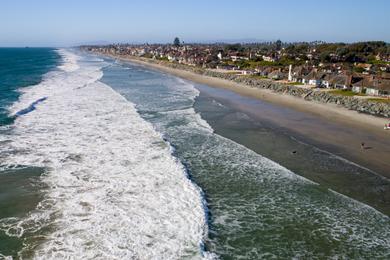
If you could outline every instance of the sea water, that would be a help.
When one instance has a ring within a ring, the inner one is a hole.
[[[103,81],[133,103],[142,117],[151,123],[175,149],[175,154],[187,168],[193,181],[203,190],[208,205],[209,234],[205,241],[206,249],[224,259],[318,259],[385,258],[390,256],[390,221],[388,217],[366,205],[332,191],[297,175],[293,172],[237,143],[215,133],[211,126],[194,109],[199,94],[196,84],[138,65],[117,61],[104,69]]]
[[[199,92],[194,84],[141,66],[98,57],[72,50],[56,50],[50,52],[60,57],[61,64],[40,75],[40,80],[28,86],[15,87],[15,97],[4,106],[6,118],[12,118],[0,136],[0,180],[5,183],[0,200],[8,211],[0,217],[0,258],[71,259],[167,259],[220,258],[225,259],[342,258],[388,258],[390,254],[390,218],[368,206],[324,188],[235,142],[215,133],[212,127],[195,111],[194,106]]]
[[[0,136],[2,171],[8,171],[16,167],[40,168],[44,170],[39,179],[41,198],[35,207],[24,214],[5,216],[0,220],[0,231],[5,242],[16,238],[22,245],[11,250],[6,247],[0,251],[3,257],[11,256],[29,259],[168,259],[208,257],[203,251],[203,241],[207,231],[204,202],[199,188],[189,180],[184,166],[172,154],[172,148],[153,127],[150,123],[141,118],[133,104],[99,80],[103,75],[102,68],[108,64],[99,58],[83,57],[65,50],[57,50],[63,62],[55,69],[47,73],[40,83],[21,89],[19,99],[8,108],[9,115],[15,118],[9,134]]]
[[[37,84],[43,79],[45,74],[56,67],[60,61],[60,57],[54,49],[46,48],[0,48],[0,162],[6,154],[13,151],[7,149],[7,143],[11,141],[13,137],[11,131],[15,117],[9,113],[9,107],[19,98],[22,88]],[[0,163],[0,219],[20,216],[26,214],[35,208],[37,204],[42,198],[39,179],[43,171],[40,168],[27,166],[21,167],[16,166],[6,169]],[[23,246],[21,240],[14,237],[11,237],[0,231],[0,260],[3,253],[15,252]]]

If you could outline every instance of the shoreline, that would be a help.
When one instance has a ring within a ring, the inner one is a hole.
[[[325,147],[332,148],[330,151],[340,150],[341,152],[336,154],[342,156],[351,161],[369,169],[377,173],[381,176],[389,180],[390,178],[390,163],[387,158],[390,154],[390,132],[383,129],[384,124],[388,122],[388,119],[362,113],[332,104],[326,104],[313,101],[309,101],[286,94],[276,93],[271,90],[251,87],[243,84],[224,79],[197,74],[193,72],[183,70],[169,67],[159,64],[140,60],[136,58],[103,54],[98,53],[99,55],[106,56],[116,59],[131,62],[149,67],[193,82],[227,90],[232,91],[240,95],[262,101],[268,102],[272,104],[311,115],[347,130],[342,133],[338,137],[338,132],[329,132],[317,126],[312,126],[307,124],[303,128],[299,123],[295,125],[295,129],[298,133],[311,139],[318,144],[323,144],[321,148]],[[371,149],[363,152],[360,147],[361,142],[366,142],[369,146],[373,145],[375,149]],[[367,136],[367,140],[354,136],[354,132],[362,133],[362,136]],[[291,127],[287,123],[281,127]]]
[[[295,121],[304,122],[309,121],[313,128],[321,124],[320,119],[309,115],[283,108],[242,96],[234,92],[203,85],[196,85],[200,92],[195,103],[195,110],[213,129],[215,133],[234,141],[271,160],[299,175],[318,184],[325,189],[331,189],[339,193],[371,206],[389,216],[390,212],[390,197],[385,194],[390,194],[390,182],[377,173],[345,158],[337,156],[338,151],[312,141],[309,137],[298,134],[293,127],[287,128],[278,126],[282,124],[293,125]],[[331,131],[332,126],[327,124],[327,131]],[[261,115],[255,112],[262,111]],[[282,114],[288,113],[287,117]]]
[[[385,133],[390,132],[383,129],[384,124],[390,120],[389,118],[380,117],[362,113],[333,104],[327,104],[314,101],[310,101],[286,94],[280,94],[268,89],[255,88],[241,83],[237,83],[229,80],[203,75],[197,74],[193,72],[183,70],[169,67],[159,64],[142,60],[128,56],[120,56],[101,54],[117,59],[132,62],[151,67],[170,74],[198,83],[231,90],[242,95],[262,100],[276,104],[289,107],[300,111],[309,113],[324,117],[333,121],[340,120],[341,122],[355,125],[377,133]],[[324,114],[324,112],[330,112],[334,114]]]

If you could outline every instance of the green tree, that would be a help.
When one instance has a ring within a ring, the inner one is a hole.
[[[358,73],[361,73],[365,71],[364,68],[360,67],[354,67],[353,70]]]
[[[341,47],[336,50],[336,54],[340,56],[344,56],[347,55],[349,51],[348,48],[342,47]]]
[[[281,40],[277,40],[275,43],[276,47],[276,50],[281,50],[282,45],[282,41]]]
[[[176,36],[173,42],[173,45],[177,47],[181,46],[180,45],[180,39],[177,37]]]
[[[230,44],[225,46],[225,52],[234,51],[242,51],[243,49],[241,45],[242,44],[236,43],[238,44]]]
[[[320,54],[320,58],[321,62],[330,62],[331,60],[330,53],[327,51],[324,52]]]

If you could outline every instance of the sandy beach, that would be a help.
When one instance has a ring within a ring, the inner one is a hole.
[[[357,112],[332,104],[324,104],[306,100],[289,95],[282,95],[266,89],[253,88],[249,86],[218,78],[201,75],[191,72],[164,66],[159,64],[142,61],[131,57],[124,57],[112,57],[133,62],[151,67],[191,81],[216,87],[220,87],[234,91],[242,95],[248,96],[264,100],[273,103],[293,108],[303,112],[307,112],[321,116],[333,121],[337,121],[372,131],[378,134],[383,134],[383,136],[389,136],[383,129],[384,124],[388,122],[390,119],[381,118]]]
[[[278,123],[283,127],[287,127],[319,144],[321,144],[333,151],[337,150],[339,155],[372,170],[389,179],[390,175],[390,132],[383,129],[384,124],[390,119],[376,117],[350,110],[331,104],[324,104],[306,100],[288,95],[283,95],[264,89],[253,88],[246,85],[236,83],[228,80],[200,75],[192,72],[167,67],[159,64],[147,62],[127,56],[115,57],[111,57],[132,62],[150,67],[194,82],[233,91],[241,95],[265,101],[298,111],[316,116],[336,126],[332,129],[324,128],[317,124],[303,123],[293,123],[284,119],[278,118]],[[363,141],[367,148],[362,150],[360,146]],[[246,111],[250,113],[258,113],[262,111]],[[340,132],[337,126],[339,126],[343,129]]]

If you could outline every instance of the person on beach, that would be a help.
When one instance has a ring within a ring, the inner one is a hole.
[[[365,143],[363,141],[361,144],[361,149],[364,150],[365,148]]]

